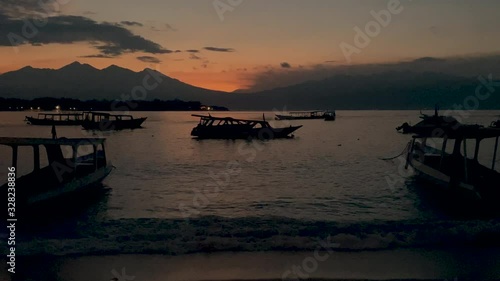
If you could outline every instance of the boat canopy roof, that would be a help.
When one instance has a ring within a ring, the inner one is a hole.
[[[130,115],[118,114],[114,114],[103,112],[99,112],[89,111],[87,112],[83,112],[86,114],[90,114],[98,116],[114,116],[127,117],[131,117],[131,118],[134,116]]]
[[[311,111],[292,111],[288,113],[293,114],[306,114],[310,113],[308,114],[319,113],[333,113],[336,111],[330,110],[313,110]]]
[[[427,134],[418,134],[412,137],[415,138],[437,138],[460,139],[478,139],[495,138],[500,137],[500,128],[484,127],[476,125],[463,125],[456,128],[445,128],[437,129]],[[440,129],[442,133],[440,135]]]
[[[83,114],[81,113],[38,113],[38,115],[53,116],[80,116]]]
[[[20,138],[4,137],[0,137],[0,145],[15,146],[25,146],[48,145],[66,145],[70,146],[93,145],[97,145],[105,143],[105,138],[70,138],[72,139],[64,138],[53,139],[49,138]]]

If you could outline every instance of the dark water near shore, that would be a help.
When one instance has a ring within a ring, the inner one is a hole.
[[[43,222],[26,224],[19,235],[22,240],[18,250],[28,254],[57,254],[154,253],[176,254],[224,250],[253,251],[315,249],[318,239],[329,237],[339,250],[383,249],[387,248],[472,243],[495,243],[500,224],[496,215],[467,218],[449,212],[420,189],[422,184],[402,168],[400,160],[384,161],[379,158],[399,155],[410,138],[395,132],[395,127],[410,120],[414,125],[419,120],[417,111],[339,111],[337,120],[331,123],[320,120],[273,121],[272,126],[304,125],[292,139],[270,141],[192,140],[189,132],[199,121],[186,112],[134,112],[135,117],[148,116],[143,129],[105,133],[108,143],[108,157],[116,168],[104,182],[106,192],[72,212],[61,208],[58,219],[53,215],[36,219]],[[25,125],[22,121],[26,113],[0,112],[0,136],[33,137],[50,137],[50,128]],[[461,121],[465,123],[487,124],[498,118],[499,111],[478,111]],[[98,136],[75,127],[60,127],[58,137],[85,137]],[[227,112],[212,115],[257,119],[263,118],[261,112]],[[0,147],[0,171],[6,171],[10,158],[9,149]],[[480,161],[490,162],[493,146],[485,142]],[[31,158],[25,158],[19,164],[30,166]],[[271,121],[274,114],[267,112],[265,117]]]

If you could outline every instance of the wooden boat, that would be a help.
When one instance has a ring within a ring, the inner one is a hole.
[[[435,130],[448,130],[456,128],[463,125],[453,117],[449,116],[440,116],[436,108],[435,114],[431,116],[432,115],[421,114],[420,118],[424,120],[412,126],[405,122],[400,126],[395,129],[404,134],[427,134]]]
[[[106,159],[105,146],[105,139],[99,138],[91,139],[75,138],[71,139],[63,138],[11,138],[5,137],[0,139],[0,145],[12,147],[12,161],[8,176],[12,179],[0,188],[4,191],[13,195],[16,199],[16,205],[29,206],[50,201],[87,190],[97,185],[111,172],[112,167]],[[20,147],[33,147],[33,171],[23,176],[18,177],[18,152]],[[46,159],[47,166],[41,167],[41,159]],[[40,158],[41,151],[46,152],[46,157]],[[7,189],[15,185],[15,190]],[[62,148],[71,148],[66,151]]]
[[[292,126],[281,128],[273,128],[266,120],[252,120],[236,119],[229,117],[222,117],[224,118],[193,114],[192,116],[201,118],[199,124],[192,130],[191,135],[200,139],[250,139],[257,138],[263,140],[283,138],[293,138],[293,132],[302,127],[303,126]]]
[[[336,114],[333,110],[333,112],[325,112],[324,116],[324,120],[327,121],[335,121],[336,119]]]
[[[148,117],[135,118],[131,115],[119,115],[107,113],[97,112],[84,112],[84,120],[82,124],[83,128],[87,130],[99,130],[103,131],[114,130],[133,129],[140,128],[142,124]]]
[[[493,200],[500,198],[500,173],[495,170],[496,161],[500,135],[500,129],[496,128],[486,128],[475,125],[461,125],[455,128],[438,128],[435,132],[423,131],[413,136],[413,140],[408,145],[406,169],[409,165],[414,169],[419,177],[431,182],[440,187],[449,194],[459,195],[460,198]],[[492,149],[493,153],[491,166],[487,166],[480,164],[478,158],[481,144],[484,139],[494,139],[495,143]],[[435,148],[427,143],[434,141],[442,144],[440,149]],[[446,153],[446,149],[451,141],[453,149],[451,153]],[[468,147],[473,140],[476,144],[471,148]],[[472,153],[468,152],[472,149]]]
[[[333,120],[335,120],[335,111],[299,111],[297,112],[291,112],[290,111],[288,115],[280,115],[276,114],[276,120],[295,120],[314,119],[321,119],[332,118],[333,115]]]
[[[35,125],[49,126],[53,125],[60,126],[79,126],[83,124],[83,113],[39,113],[37,117],[28,116],[24,117],[28,124]]]

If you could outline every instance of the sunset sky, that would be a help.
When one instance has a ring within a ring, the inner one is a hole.
[[[344,65],[348,63],[339,45],[343,42],[354,45],[355,27],[363,29],[374,18],[370,11],[388,10],[389,0],[338,0],[244,0],[240,1],[216,0],[57,0],[45,1],[53,4],[43,7],[33,0],[0,0],[0,73],[18,69],[27,65],[46,68],[58,68],[77,60],[101,68],[114,64],[137,71],[150,67],[187,83],[206,88],[228,91],[255,86],[256,77],[268,71],[285,72],[301,68]],[[404,61],[425,57],[441,57],[496,54],[500,48],[500,16],[500,0],[464,1],[400,0],[400,13],[391,15],[391,19],[361,52],[352,55],[350,64],[380,63]],[[24,32],[27,24],[42,17],[47,21],[32,34]],[[16,48],[12,48],[12,40],[23,39]],[[7,37],[13,33],[20,37]]]

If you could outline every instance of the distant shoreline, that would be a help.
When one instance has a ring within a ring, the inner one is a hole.
[[[27,112],[64,111],[73,111],[77,112],[86,111],[106,111],[110,112],[139,111],[151,112],[172,111],[222,111],[243,112],[248,111],[265,112],[274,110],[250,109],[230,109],[224,106],[214,105],[206,105],[199,101],[184,101],[179,99],[169,100],[132,100],[128,101],[108,100],[104,99],[100,100],[95,99],[82,101],[82,100],[66,98],[51,98],[47,97],[31,99],[5,98],[0,97],[0,112],[18,112],[23,111]],[[339,111],[423,111],[427,112],[434,111],[434,108],[346,108],[340,107],[332,109]],[[293,108],[289,108],[288,111],[306,111],[325,110],[321,108],[309,108],[305,109]],[[440,112],[444,113],[449,110],[453,112],[453,108],[441,107]],[[500,109],[477,109],[476,111],[500,111]],[[269,109],[273,108],[270,104]],[[59,105],[59,109],[55,108]],[[275,106],[274,108],[282,108]]]
[[[227,107],[215,105],[207,105],[203,104],[199,101],[183,101],[178,99],[170,100],[130,100],[126,101],[116,100],[108,100],[104,99],[100,100],[93,99],[84,101],[76,99],[60,98],[38,98],[30,100],[13,98],[0,98],[0,111],[50,111],[54,110],[63,111],[148,111],[230,111]]]

